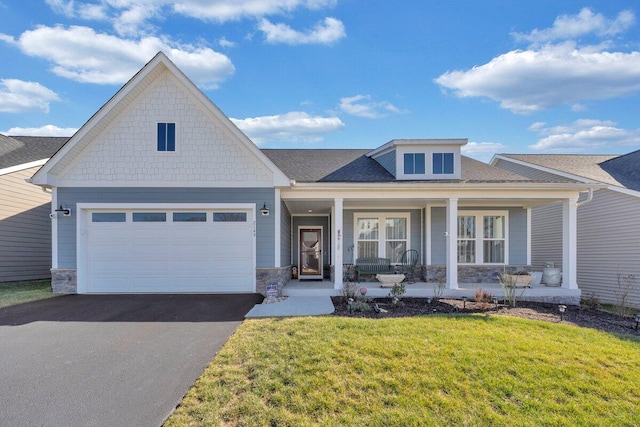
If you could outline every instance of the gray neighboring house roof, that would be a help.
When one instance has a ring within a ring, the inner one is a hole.
[[[20,136],[7,136],[0,134],[0,169],[7,168],[49,158],[63,146],[69,138],[65,137]]]
[[[556,155],[550,154],[543,155],[527,154],[500,154],[501,157],[509,158],[520,161],[566,173],[594,181],[633,190],[640,191],[640,150],[623,155],[578,155],[560,154]]]
[[[375,183],[396,182],[396,178],[375,160],[367,156],[371,149],[262,149],[263,153],[290,178],[300,182],[348,182]],[[462,181],[473,182],[527,182],[532,181],[524,177],[467,157],[462,156]],[[429,181],[430,182],[451,182],[453,180]]]

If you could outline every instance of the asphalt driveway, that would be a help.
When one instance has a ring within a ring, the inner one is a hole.
[[[262,297],[255,294],[233,295],[71,295],[0,309],[0,425],[73,426],[159,426],[173,410],[219,349],[242,321],[245,315]]]

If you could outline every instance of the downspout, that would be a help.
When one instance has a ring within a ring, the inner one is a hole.
[[[576,203],[576,207],[578,208],[592,201],[593,199],[593,187],[590,187],[589,190],[588,194],[587,199],[584,200],[580,202]]]

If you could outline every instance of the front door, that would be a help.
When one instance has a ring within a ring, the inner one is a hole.
[[[322,279],[323,268],[322,259],[322,228],[307,228],[299,228],[299,252],[300,256],[299,263],[299,271],[300,279]]]

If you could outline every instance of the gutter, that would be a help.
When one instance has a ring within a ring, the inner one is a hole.
[[[593,195],[594,191],[593,187],[589,187],[589,191],[588,194],[587,199],[584,200],[576,203],[576,207],[578,208],[592,201],[593,199]]]

